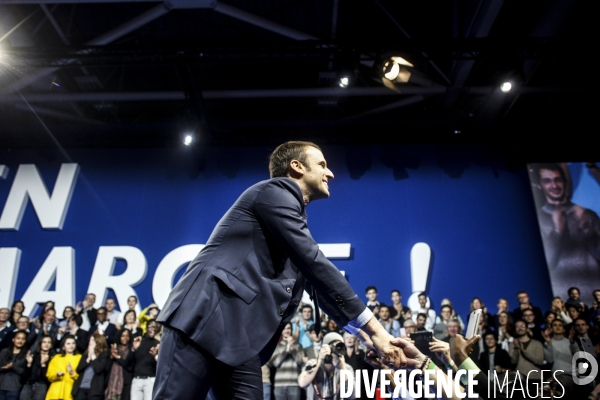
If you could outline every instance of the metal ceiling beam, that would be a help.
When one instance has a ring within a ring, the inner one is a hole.
[[[108,32],[86,43],[88,46],[96,46],[105,45],[137,29],[142,26],[167,13],[171,8],[165,3],[161,3],[127,22]],[[36,71],[26,76],[20,80],[2,89],[0,93],[4,94],[13,92],[29,85],[37,80],[53,73],[60,69],[63,65],[70,64],[76,60],[73,59],[69,60],[63,60],[59,66],[44,68]]]

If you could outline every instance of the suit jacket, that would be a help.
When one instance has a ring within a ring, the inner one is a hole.
[[[364,302],[359,298],[339,271],[323,254],[308,230],[302,193],[298,184],[289,178],[275,178],[257,183],[246,190],[220,220],[203,249],[189,265],[185,273],[170,294],[157,320],[167,326],[182,332],[219,360],[229,365],[239,366],[259,354],[263,363],[269,360],[285,324],[291,320],[301,299],[306,279],[318,293],[319,306],[342,327],[366,310]]]
[[[30,332],[27,339],[28,343],[32,342],[31,348],[36,350],[44,334],[43,327],[36,331],[35,323],[30,324]],[[58,331],[60,327],[57,322],[51,324],[47,330],[47,334],[52,337],[53,345],[55,348],[59,346],[57,339]]]
[[[88,364],[86,354],[83,355],[77,367],[77,371],[78,377],[73,386],[72,393],[73,397],[76,397],[81,385],[84,375],[85,370],[89,366],[93,367],[94,373],[91,383],[90,391],[88,395],[89,398],[94,398],[94,396],[103,396],[106,385],[108,381],[107,376],[112,366],[112,363],[107,350]]]
[[[497,346],[494,355],[494,366],[499,366],[505,369],[512,369],[512,365],[511,358],[509,353]],[[483,372],[484,370],[487,374],[490,370],[489,359],[489,352],[487,349],[479,355],[479,366]]]
[[[115,325],[111,323],[109,323],[106,328],[103,335],[105,338],[109,346],[114,343],[115,337],[118,331]],[[89,343],[89,339],[93,334],[97,332],[98,327],[97,323],[89,330],[87,338],[88,343]]]

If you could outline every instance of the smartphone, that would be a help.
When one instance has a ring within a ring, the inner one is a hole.
[[[410,339],[414,340],[416,346],[422,353],[426,355],[430,355],[429,343],[433,341],[433,333],[426,331],[419,331],[410,334]]]
[[[482,309],[478,309],[471,312],[465,336],[466,339],[470,339],[474,336],[475,336],[478,330],[480,320],[482,317]]]

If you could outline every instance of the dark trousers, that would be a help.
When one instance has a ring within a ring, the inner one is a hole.
[[[28,383],[23,386],[19,399],[22,400],[43,400],[45,399],[48,387],[45,383],[40,383],[30,384]]]
[[[228,399],[259,400],[263,399],[261,363],[258,355],[243,365],[236,367],[229,366],[219,361],[180,332],[165,328],[161,340],[156,378],[153,390],[153,400],[189,400],[205,399],[210,389],[211,397],[221,400]]]
[[[0,390],[0,400],[18,400],[20,391],[14,391]]]

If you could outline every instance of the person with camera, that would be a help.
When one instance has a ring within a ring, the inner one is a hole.
[[[323,344],[321,348],[317,359],[312,359],[307,362],[304,370],[298,378],[298,385],[302,388],[306,389],[311,385],[314,391],[315,398],[330,400],[340,400],[340,370],[347,370],[353,373],[352,367],[345,363],[345,359],[346,349],[343,337],[337,333],[329,332],[323,339]]]

